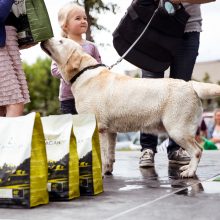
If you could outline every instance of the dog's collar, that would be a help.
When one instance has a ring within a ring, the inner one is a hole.
[[[77,78],[84,72],[87,70],[92,69],[99,68],[97,67],[103,66],[107,66],[104,64],[98,64],[94,65],[88,66],[83,69],[76,74],[70,81],[72,83],[74,83]]]

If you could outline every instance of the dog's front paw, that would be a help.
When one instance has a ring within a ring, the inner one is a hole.
[[[184,171],[180,173],[180,177],[185,178],[190,178],[195,176],[195,172],[193,171],[185,170],[187,171]]]
[[[112,175],[113,169],[113,164],[108,164],[110,163],[106,164],[103,166],[103,174],[106,175]]]
[[[186,166],[183,166],[179,169],[182,171],[184,171],[180,173],[180,177],[184,178],[188,178],[196,176],[195,175],[195,171],[192,169],[191,169],[189,165],[184,165]]]
[[[180,171],[184,171],[189,169],[189,165],[185,165],[180,167]]]
[[[109,176],[113,175],[112,174],[112,172],[108,171],[107,170],[104,174],[104,175]]]

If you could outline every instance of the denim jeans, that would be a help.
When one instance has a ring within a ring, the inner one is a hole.
[[[191,80],[191,78],[198,53],[200,41],[200,33],[198,32],[190,32],[184,34],[182,43],[181,44],[177,50],[176,54],[170,66],[170,78],[181,79],[187,81]],[[140,138],[140,143],[142,147],[141,151],[142,150],[146,149],[150,149],[153,150],[156,154],[156,148],[158,141],[158,139],[156,135],[141,133]],[[144,70],[142,70],[142,77],[145,78],[163,78],[164,76],[164,72],[154,73]],[[175,143],[172,139],[170,139],[167,151],[169,153],[173,151],[177,150],[181,147]]]
[[[70,100],[65,100],[60,102],[60,109],[62,114],[69,114],[67,113],[73,114],[77,114],[77,112],[75,106],[75,99],[68,99]]]

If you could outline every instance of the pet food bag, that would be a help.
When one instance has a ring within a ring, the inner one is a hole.
[[[19,207],[28,208],[43,204],[48,204],[49,198],[47,188],[47,179],[48,175],[47,170],[47,164],[45,142],[40,115],[37,113],[31,113],[25,116],[15,117],[0,117],[0,207]]]
[[[19,46],[21,49],[35,44],[41,41],[46,40],[52,37],[53,37],[53,33],[50,20],[49,17],[46,6],[45,5],[44,0],[15,0],[15,1],[12,7],[12,11],[13,13],[16,17],[16,25],[18,36],[18,40]]]
[[[49,196],[50,200],[56,201],[63,200],[69,200],[74,198],[79,197],[79,171],[78,156],[76,148],[76,141],[73,135],[72,124],[72,114],[66,114],[64,115],[53,115],[46,117],[42,117],[43,128],[46,141],[46,147],[48,162],[48,186]]]
[[[102,171],[102,167],[100,149],[99,137],[96,122],[95,116],[92,114],[80,114],[78,115],[73,115],[73,131],[76,138],[77,148],[79,158],[80,186],[80,195],[95,195],[103,192]]]

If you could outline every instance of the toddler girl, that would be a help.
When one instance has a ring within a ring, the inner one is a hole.
[[[62,31],[61,35],[63,37],[71,39],[78,43],[82,46],[83,50],[92,56],[101,64],[101,58],[98,50],[96,46],[91,42],[84,39],[82,35],[86,33],[88,26],[87,18],[84,7],[71,2],[61,8],[58,13],[58,20]],[[56,63],[52,61],[51,70],[51,74],[55,77],[60,78],[60,83],[59,96],[61,113],[66,114],[66,113],[77,114],[75,106],[75,101],[73,95],[71,91],[71,84],[67,84],[62,78],[59,70]]]

